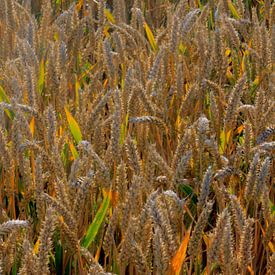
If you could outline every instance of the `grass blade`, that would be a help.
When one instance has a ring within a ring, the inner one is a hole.
[[[82,139],[82,134],[79,126],[77,122],[73,117],[69,111],[68,111],[66,107],[64,107],[68,123],[69,123],[69,127],[72,134],[76,142],[79,143]]]
[[[148,39],[151,46],[154,52],[157,50],[157,45],[153,34],[150,28],[146,22],[144,24],[144,28]]]
[[[86,248],[88,248],[94,240],[103,221],[106,215],[110,202],[111,193],[109,192],[107,196],[104,199],[93,221],[90,225],[84,238],[82,242],[82,246]]]
[[[180,274],[181,269],[182,265],[183,264],[186,257],[186,253],[188,245],[189,239],[190,239],[191,227],[190,227],[183,239],[183,240],[180,246],[172,260],[171,263],[172,274]]]
[[[240,17],[236,9],[231,0],[228,1],[228,6],[232,14],[235,19],[240,19]]]

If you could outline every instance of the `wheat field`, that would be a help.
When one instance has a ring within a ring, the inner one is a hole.
[[[274,181],[275,123],[275,3],[270,0],[111,0],[0,0],[0,274],[42,275],[51,274],[130,274],[180,275],[202,274],[250,275],[275,274],[275,228]]]

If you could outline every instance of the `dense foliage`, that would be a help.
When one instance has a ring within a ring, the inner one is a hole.
[[[275,4],[270,0],[212,0],[208,1],[130,0],[82,0],[76,1],[54,0],[0,0],[0,274],[228,274],[275,274],[274,164],[275,40]]]

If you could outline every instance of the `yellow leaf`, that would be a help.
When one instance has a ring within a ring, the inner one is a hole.
[[[268,241],[268,246],[270,249],[273,254],[275,252],[275,248],[274,244],[270,241],[269,243]],[[266,236],[266,232],[260,223],[260,228],[262,232],[264,237]],[[269,226],[267,222],[267,229],[270,225]]]
[[[104,13],[106,17],[110,23],[114,24],[115,22],[114,16],[112,14],[109,9],[104,9]]]
[[[121,88],[124,89],[125,83],[126,68],[124,64],[121,64]]]
[[[40,243],[40,239],[38,239],[35,244],[33,249],[33,253],[35,254],[38,254],[39,247]]]
[[[258,86],[260,81],[260,79],[258,75],[253,82],[253,85]]]
[[[58,218],[61,223],[64,223],[64,219],[63,216],[60,215]]]
[[[194,159],[192,157],[190,160],[190,166],[192,170],[194,167]]]
[[[231,50],[230,49],[226,49],[225,54],[227,57],[231,54]]]
[[[228,0],[228,6],[232,14],[235,19],[240,19],[240,17],[236,9],[231,0]]]
[[[55,32],[54,35],[53,39],[54,37],[54,41],[58,41],[59,40],[59,36],[57,32]]]
[[[62,126],[60,126],[59,131],[59,135],[60,137],[64,135],[63,134],[64,131]]]
[[[226,75],[229,81],[233,81],[234,79],[234,77],[230,70],[232,68],[228,67],[227,70]]]
[[[275,248],[273,243],[271,242],[269,242],[268,245],[272,253],[274,253],[275,252]]]
[[[178,113],[177,118],[175,123],[175,127],[177,131],[178,129],[178,132],[181,126],[182,120],[180,115]]]
[[[78,80],[76,80],[75,87],[75,94],[76,100],[75,98],[76,102],[76,107],[80,106],[79,105],[79,96],[80,82],[79,84]]]
[[[32,118],[29,125],[32,136],[34,136],[35,124],[35,120],[33,116]]]
[[[247,50],[245,50],[244,53],[241,63],[240,68],[240,72],[242,75],[245,71],[246,70],[245,65],[246,58],[249,56],[249,51]]]
[[[69,127],[74,138],[77,143],[78,143],[82,140],[82,136],[80,128],[78,124],[69,111],[68,111],[66,107],[64,107],[67,118],[68,124],[69,122]]]
[[[152,48],[154,52],[157,50],[157,45],[153,34],[150,28],[146,22],[144,22],[144,27],[147,37]]]
[[[105,37],[110,37],[109,28],[109,26],[105,25],[103,29],[103,34],[104,32]]]
[[[188,81],[185,85],[185,90],[188,91],[191,86],[192,85],[189,85]]]
[[[220,153],[224,153],[226,145],[226,137],[225,132],[223,129],[220,134],[220,144],[219,149]]]
[[[191,230],[191,226],[190,228],[185,235],[181,244],[179,248],[176,253],[171,262],[172,272],[176,273],[174,274],[179,274],[181,270],[182,264],[183,264],[186,257],[186,253],[188,244],[189,242]]]
[[[180,42],[179,45],[178,49],[181,54],[184,54],[186,52],[187,48],[188,47],[184,46],[182,42]]]
[[[209,248],[211,244],[211,241],[208,236],[204,233],[203,234],[203,239],[207,247]]]
[[[102,189],[103,195],[104,199],[105,198],[109,195],[111,195],[110,190],[105,188]]]
[[[243,74],[245,71],[245,57],[246,59],[245,55],[244,55],[241,62],[240,69],[240,74]]]

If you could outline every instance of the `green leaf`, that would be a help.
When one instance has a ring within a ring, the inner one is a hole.
[[[12,275],[16,275],[17,273],[17,266],[16,261],[15,261],[12,267]]]
[[[0,86],[0,100],[10,104],[10,101],[3,88],[3,87]]]
[[[192,203],[196,204],[197,202],[197,196],[193,191],[192,187],[186,184],[181,184],[180,183],[179,188],[186,196],[191,197],[191,199]]]
[[[59,238],[56,238],[54,244],[55,250],[54,248],[55,254],[55,265],[57,273],[58,274],[62,274],[63,257],[63,252],[60,240],[57,239]]]
[[[203,5],[200,0],[198,0],[199,9],[202,10],[203,9]]]
[[[63,162],[63,163],[66,167],[69,161],[69,144],[67,143],[65,143],[63,147],[63,149],[61,153],[61,158]]]
[[[6,94],[2,86],[0,86],[0,102],[4,102],[10,104],[10,100]],[[5,108],[5,110],[4,108],[5,112],[10,119],[13,120],[15,115],[14,112],[9,110]]]
[[[76,142],[79,143],[82,139],[82,134],[80,128],[78,124],[71,114],[67,109],[68,108],[64,107],[67,118],[67,122],[68,120],[70,130]]]
[[[179,53],[181,54],[185,54],[187,49],[187,47],[183,45],[182,41],[180,41],[178,48]]]
[[[98,211],[97,212],[95,217],[93,221],[90,225],[84,238],[82,242],[82,246],[86,248],[88,248],[94,240],[103,221],[105,217],[109,206],[111,193],[109,192],[107,196],[104,199]]]
[[[271,207],[270,205],[271,211],[272,215],[275,211],[275,206],[270,200]]]

